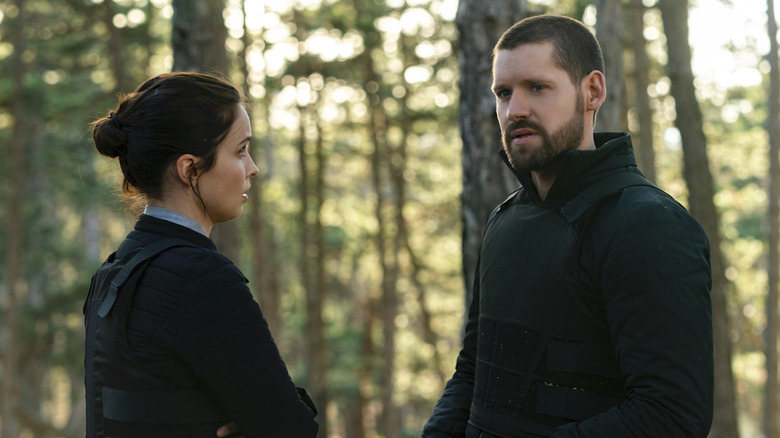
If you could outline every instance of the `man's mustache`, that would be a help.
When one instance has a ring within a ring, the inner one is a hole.
[[[546,133],[543,127],[535,122],[524,119],[511,122],[507,127],[506,132],[505,130],[507,136],[512,132],[518,129],[529,129],[534,131],[540,134],[546,134]]]

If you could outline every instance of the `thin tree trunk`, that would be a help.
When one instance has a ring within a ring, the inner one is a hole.
[[[778,66],[778,48],[777,35],[778,31],[774,8],[774,0],[767,0],[768,20],[768,31],[770,42],[770,50],[768,56],[770,66],[768,127],[769,149],[769,225],[768,248],[768,291],[766,301],[765,353],[767,374],[765,392],[763,427],[766,438],[780,438],[780,425],[778,417],[778,290],[780,279],[780,255],[779,251],[780,241],[780,66]]]
[[[407,165],[408,134],[412,131],[413,115],[409,112],[408,97],[411,93],[407,82],[402,79],[402,84],[407,90],[399,100],[402,113],[400,120],[400,128],[402,136],[395,151],[394,158],[389,160],[390,168],[390,175],[396,195],[396,225],[398,238],[396,240],[408,256],[411,267],[410,277],[413,284],[418,293],[417,300],[420,311],[420,323],[422,331],[422,340],[432,347],[433,355],[431,366],[440,380],[442,390],[446,382],[447,377],[442,368],[442,360],[437,347],[438,337],[432,326],[432,316],[426,298],[426,287],[420,279],[420,274],[424,267],[412,246],[410,240],[408,222],[404,213],[407,200],[406,191],[406,181],[403,175]],[[404,42],[402,49],[405,67],[409,67],[414,61],[410,59],[415,48]]]
[[[227,31],[223,17],[225,6],[225,0],[173,0],[172,36],[171,40],[174,58],[173,71],[200,71],[228,78],[230,68],[225,45]],[[210,236],[222,254],[235,263],[239,262],[238,220],[233,220],[214,225]]]
[[[456,24],[459,32],[458,53],[460,101],[459,106],[459,123],[463,145],[462,156],[463,188],[461,199],[461,209],[463,228],[463,268],[466,303],[470,302],[483,227],[491,211],[519,184],[499,157],[498,153],[502,148],[500,131],[495,112],[495,99],[491,92],[492,78],[492,51],[495,44],[506,29],[527,14],[527,2],[523,0],[495,0],[488,2],[481,0],[460,0],[456,16]]]
[[[712,438],[732,438],[738,436],[734,380],[731,362],[732,347],[729,335],[729,325],[727,303],[727,291],[730,287],[724,271],[726,265],[722,251],[718,215],[714,202],[714,186],[709,164],[701,110],[696,99],[691,64],[691,51],[688,41],[688,0],[659,0],[658,6],[661,11],[667,41],[668,59],[667,68],[671,84],[671,93],[675,100],[677,117],[675,122],[682,139],[684,165],[683,173],[689,190],[689,204],[691,212],[700,222],[708,236],[711,248],[713,327],[714,342],[715,382],[714,418],[711,433]]]
[[[391,236],[386,218],[386,209],[388,202],[384,184],[383,171],[387,167],[389,150],[387,134],[388,125],[387,116],[382,106],[382,98],[379,85],[382,81],[373,61],[372,52],[381,46],[381,36],[373,27],[366,39],[367,42],[363,57],[365,74],[363,86],[366,93],[369,118],[367,129],[369,129],[373,148],[371,154],[371,182],[376,198],[374,211],[377,222],[377,230],[375,238],[379,267],[381,271],[379,316],[382,322],[382,334],[381,373],[379,396],[381,411],[377,424],[378,434],[385,437],[397,437],[400,429],[398,410],[394,402],[394,396],[396,387],[395,364],[396,348],[395,344],[396,330],[395,320],[398,309],[398,300],[396,287],[398,274],[398,235]],[[367,1],[354,1],[359,16],[367,7]],[[392,237],[393,246],[388,249],[388,243]]]
[[[312,396],[318,403],[322,412],[326,412],[329,402],[329,394],[327,380],[329,362],[327,358],[328,349],[323,318],[324,304],[327,297],[325,258],[324,228],[321,220],[321,216],[325,198],[325,173],[327,164],[324,149],[323,133],[319,122],[313,114],[314,123],[317,133],[315,157],[314,206],[313,223],[314,230],[315,268],[315,275],[310,296],[307,300],[307,339],[310,344],[308,361]],[[324,437],[328,436],[329,423],[320,419],[320,434]],[[318,109],[315,107],[311,110],[316,114]]]
[[[115,6],[113,1],[103,1],[102,6],[104,17],[104,23],[109,31],[108,47],[111,69],[114,75],[115,81],[115,90],[119,92],[129,92],[125,65],[125,58],[123,54],[123,47],[122,36],[119,30],[113,23],[113,18],[115,14]]]
[[[625,131],[623,112],[624,106],[623,90],[624,84],[622,26],[623,21],[622,12],[622,0],[595,0],[597,12],[596,34],[601,46],[604,59],[607,90],[605,102],[598,111],[597,131]]]
[[[387,201],[383,187],[382,170],[387,160],[384,156],[387,148],[386,129],[386,118],[381,105],[380,97],[377,90],[372,92],[371,84],[378,84],[378,76],[375,71],[370,55],[366,56],[368,78],[367,85],[371,122],[373,150],[371,155],[372,185],[376,195],[375,214],[377,222],[377,231],[375,240],[377,247],[377,255],[382,273],[381,282],[381,295],[379,312],[383,329],[382,359],[383,363],[380,396],[382,411],[379,423],[379,431],[382,436],[391,437],[397,436],[398,430],[397,410],[393,400],[395,389],[395,336],[396,332],[395,319],[397,314],[396,277],[396,259],[393,252],[387,248],[388,230],[384,212]]]
[[[22,56],[26,49],[27,43],[24,33],[26,22],[26,9],[23,0],[16,0],[17,14],[15,20],[11,73],[14,85],[13,92],[12,113],[14,120],[8,152],[10,178],[8,186],[8,197],[6,206],[8,238],[6,253],[5,296],[2,317],[4,333],[2,356],[2,377],[0,389],[0,436],[14,438],[19,435],[19,425],[16,410],[19,405],[19,389],[20,353],[18,341],[18,297],[23,251],[23,219],[22,202],[25,183],[25,161],[24,157],[25,145],[25,105],[24,80],[26,73],[26,66]]]
[[[627,13],[628,32],[624,32],[629,38],[634,58],[634,97],[633,101],[639,128],[638,134],[634,134],[633,141],[638,167],[650,181],[656,181],[656,173],[653,131],[653,114],[648,93],[650,64],[646,50],[647,43],[644,36],[644,16],[646,9],[642,0],[630,0]]]
[[[277,343],[282,338],[282,327],[279,290],[273,286],[272,276],[276,276],[276,271],[271,265],[275,257],[267,234],[266,223],[263,217],[263,190],[267,175],[262,173],[252,180],[253,187],[249,192],[248,214],[250,231],[252,238],[251,250],[254,279],[254,285],[252,289],[261,306],[264,316]],[[252,43],[245,15],[242,40],[243,46],[239,58],[239,66],[243,79],[243,94],[250,103],[247,109],[255,134],[258,130],[254,120],[255,113],[253,109],[259,105],[264,118],[268,116],[269,112],[267,99],[263,98],[260,102],[256,102],[251,98],[249,77],[250,73],[247,58],[247,50]],[[250,146],[250,154],[261,169],[265,168],[259,161],[262,149],[257,137],[253,137]],[[266,132],[263,138],[262,146],[267,149],[271,148],[270,134]],[[246,11],[245,4],[246,0],[242,0],[242,11]],[[265,125],[269,126],[267,119]]]
[[[172,37],[171,42],[174,54],[173,71],[201,71],[207,73],[213,73],[225,76],[229,73],[229,64],[225,44],[227,36],[227,30],[224,23],[223,14],[225,7],[225,0],[172,0],[174,12],[172,22]]]
[[[372,299],[370,290],[366,290],[359,285],[354,285],[351,289],[357,292],[361,291],[364,293],[356,293],[355,299],[356,307],[359,311],[362,331],[361,340],[360,356],[361,360],[357,366],[358,392],[352,415],[352,431],[347,430],[347,438],[366,438],[367,421],[370,416],[369,407],[372,396],[370,391],[373,381],[372,376],[374,369],[373,365],[376,353],[373,341],[374,323],[378,318],[376,301]],[[359,255],[353,259],[352,278],[357,278]]]

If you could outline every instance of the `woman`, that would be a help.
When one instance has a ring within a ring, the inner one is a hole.
[[[235,87],[218,78],[198,73],[170,73],[151,78],[132,93],[121,98],[117,109],[93,123],[93,138],[99,153],[118,160],[123,174],[123,193],[131,200],[146,202],[145,210],[126,239],[95,274],[85,308],[87,329],[86,374],[88,437],[216,437],[240,430],[244,437],[315,437],[318,428],[313,404],[304,391],[294,387],[259,307],[247,287],[247,280],[233,263],[219,253],[208,236],[214,224],[239,217],[247,198],[246,193],[258,171],[247,149],[251,136],[250,121]]]

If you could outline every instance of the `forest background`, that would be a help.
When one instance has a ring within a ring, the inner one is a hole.
[[[148,76],[174,70],[221,71],[247,95],[255,136],[252,153],[260,169],[242,218],[215,228],[213,240],[247,275],[296,383],[309,389],[320,408],[321,437],[418,437],[454,366],[481,228],[487,213],[517,185],[496,155],[500,145],[490,89],[490,50],[502,31],[524,16],[546,12],[573,16],[593,27],[604,48],[610,90],[596,128],[633,132],[639,166],[651,179],[686,205],[705,227],[713,247],[713,305],[716,346],[716,403],[712,437],[778,437],[777,365],[778,205],[780,190],[777,47],[773,0],[596,0],[278,0],[0,0],[0,369],[0,437],[84,437],[83,324],[81,310],[92,273],[132,227],[135,214],[120,200],[117,163],[98,157],[91,141],[89,123],[115,106],[118,93],[128,92]]]

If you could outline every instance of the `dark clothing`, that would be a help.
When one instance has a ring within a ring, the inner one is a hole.
[[[216,429],[232,421],[236,422],[246,437],[315,437],[318,429],[313,410],[303,400],[290,378],[259,307],[248,289],[246,279],[234,264],[217,252],[213,242],[199,233],[167,221],[143,215],[116,252],[115,258],[124,262],[139,249],[166,238],[178,238],[190,245],[169,248],[151,260],[139,278],[135,292],[123,289],[110,314],[97,320],[97,339],[93,356],[97,405],[87,407],[97,414],[97,437],[162,436],[169,437],[216,436]],[[166,398],[185,400],[207,413],[195,423],[171,417],[166,410]],[[102,403],[104,397],[125,408],[116,408]],[[112,418],[102,418],[104,409],[118,413]],[[141,418],[146,421],[130,421],[134,417]]]
[[[423,431],[423,437],[706,437],[711,424],[713,403],[713,356],[710,287],[709,243],[699,224],[670,196],[641,179],[627,134],[596,134],[596,151],[569,151],[562,159],[560,170],[545,200],[540,199],[528,175],[516,173],[523,187],[492,212],[486,224],[465,336],[454,374]],[[593,204],[583,210],[572,207],[584,200]],[[617,180],[634,180],[624,185]]]

